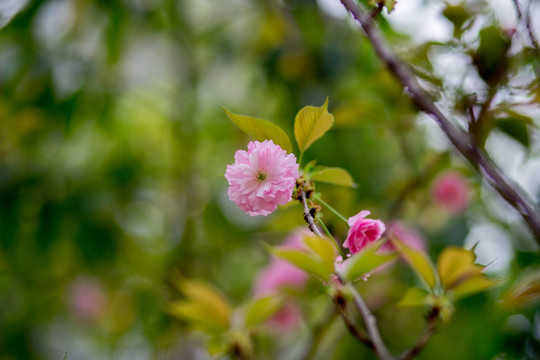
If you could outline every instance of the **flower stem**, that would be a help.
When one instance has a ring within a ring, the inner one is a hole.
[[[346,256],[341,248],[337,242],[333,237],[324,223],[320,217],[321,216],[317,216],[317,219],[319,224],[325,232],[329,238],[333,243],[341,256],[344,261],[346,258]]]
[[[318,194],[315,194],[314,197],[323,205],[327,208],[335,215],[346,223],[348,223],[348,220],[336,210],[324,201],[321,198]]]

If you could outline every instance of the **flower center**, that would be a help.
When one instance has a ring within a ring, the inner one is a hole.
[[[263,181],[266,179],[266,174],[259,170],[257,172],[257,177],[256,175],[257,180],[262,182]]]

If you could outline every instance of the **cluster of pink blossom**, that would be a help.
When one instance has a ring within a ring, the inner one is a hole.
[[[229,184],[228,194],[230,199],[247,214],[252,216],[261,215],[265,216],[271,213],[280,205],[284,205],[290,200],[296,181],[299,176],[298,165],[294,154],[288,154],[278,145],[274,144],[272,140],[266,140],[262,142],[255,141],[248,144],[248,151],[238,150],[235,154],[235,163],[227,166],[225,176]]]

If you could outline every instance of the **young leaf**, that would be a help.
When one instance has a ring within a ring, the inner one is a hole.
[[[392,241],[396,249],[398,249],[402,254],[407,261],[419,276],[426,283],[429,288],[433,291],[436,284],[436,278],[433,266],[430,261],[424,253],[413,248],[400,241],[393,236]]]
[[[353,281],[370,272],[379,266],[387,262],[396,258],[397,254],[393,253],[385,254],[378,254],[376,253],[380,246],[380,242],[376,242],[356,253],[344,262],[342,273],[346,280]]]
[[[332,115],[327,111],[328,103],[328,97],[322,107],[306,106],[297,113],[295,120],[294,130],[297,143],[301,152],[305,151],[315,141],[324,135],[325,132],[332,126],[334,119]]]
[[[188,300],[180,303],[193,304],[198,304],[195,308],[190,307],[190,305],[185,305],[173,307],[178,315],[183,311],[190,311],[197,315],[199,311],[210,315],[214,320],[224,326],[228,326],[231,317],[232,309],[225,296],[212,286],[204,282],[196,280],[189,280],[180,278],[175,281],[175,284]]]
[[[477,50],[473,55],[473,62],[476,67],[481,78],[489,85],[494,85],[501,81],[506,74],[507,68],[509,63],[509,59],[507,53],[511,43],[510,38],[499,28],[493,25],[480,30],[479,35],[480,43]]]
[[[270,250],[273,254],[289,262],[308,273],[316,276],[324,281],[328,280],[333,270],[328,269],[327,265],[319,258],[305,252],[293,249],[287,248],[274,248]]]
[[[270,121],[243,115],[235,114],[223,107],[223,109],[231,121],[241,129],[245,133],[259,141],[269,140],[273,140],[274,143],[278,145],[284,150],[289,153],[293,153],[292,144],[287,134],[277,125]]]
[[[441,283],[446,290],[451,289],[473,277],[480,276],[483,269],[482,266],[474,264],[475,258],[473,251],[458,247],[450,246],[445,249],[439,256],[438,261],[438,270]]]
[[[444,17],[448,19],[449,21],[453,23],[454,27],[454,36],[457,37],[461,34],[461,30],[463,25],[472,15],[468,12],[463,3],[456,5],[449,4],[447,3],[445,8],[442,13]]]
[[[403,297],[398,304],[398,306],[405,307],[414,307],[428,305],[432,302],[431,294],[428,293],[425,289],[419,288],[409,288]]]
[[[389,14],[393,11],[397,2],[396,0],[383,0],[384,4],[386,7]]]
[[[168,307],[168,312],[172,315],[185,320],[203,331],[210,333],[218,332],[223,332],[227,330],[229,326],[229,321],[222,318],[210,307],[207,304],[181,300],[171,303]]]
[[[338,185],[350,187],[356,187],[351,175],[345,170],[341,168],[333,167],[327,167],[317,166],[313,171],[311,178],[312,180],[322,182]]]
[[[454,299],[456,300],[476,293],[481,292],[498,285],[498,282],[492,280],[486,277],[483,274],[478,276],[471,278],[461,283],[455,287],[453,291]]]
[[[326,239],[319,238],[315,236],[305,236],[303,240],[306,245],[318,255],[325,264],[328,270],[332,272],[334,268],[334,264],[336,256],[336,249],[334,245],[330,240]]]
[[[281,298],[274,296],[267,296],[256,299],[254,299],[247,304],[245,310],[245,327],[250,328],[256,326],[262,323],[275,313],[281,307],[283,302]]]

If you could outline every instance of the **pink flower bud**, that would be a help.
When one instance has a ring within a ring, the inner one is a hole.
[[[470,194],[469,187],[464,178],[460,173],[449,171],[438,176],[433,185],[432,189],[433,198],[436,203],[444,207],[445,209],[454,214],[459,214],[463,212],[469,204]]]
[[[235,154],[235,163],[227,166],[225,176],[229,184],[228,194],[230,199],[239,207],[250,216],[262,215],[266,216],[274,211],[278,205],[284,205],[289,201],[299,174],[296,158],[293,154],[288,154],[278,145],[274,144],[272,140],[266,140],[261,143],[257,141],[248,143],[248,151],[238,150]]]
[[[365,219],[366,216],[370,215],[370,211],[364,210],[347,220],[350,228],[348,233],[347,238],[343,244],[343,248],[349,248],[350,252],[353,254],[379,239],[385,230],[385,224],[379,220]]]

